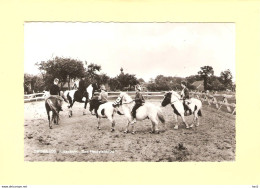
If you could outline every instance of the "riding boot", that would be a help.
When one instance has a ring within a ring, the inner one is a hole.
[[[132,111],[131,113],[133,120],[130,124],[132,125],[132,124],[136,123],[136,114],[135,113],[137,112]]]

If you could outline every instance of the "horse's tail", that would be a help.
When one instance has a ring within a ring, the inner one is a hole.
[[[53,102],[49,99],[46,100],[46,101],[49,106],[54,113],[58,115],[58,111],[56,107],[54,106]]]
[[[202,116],[202,113],[200,109],[198,112],[198,116]]]
[[[161,121],[164,125],[165,121],[163,114],[161,110],[158,110],[157,113],[157,115],[160,121]]]

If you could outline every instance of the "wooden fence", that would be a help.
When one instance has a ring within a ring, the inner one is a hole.
[[[208,106],[214,106],[218,111],[223,107],[225,107],[230,114],[231,112],[232,116],[236,111],[236,103],[234,102],[229,103],[228,100],[228,99],[232,100],[231,99],[235,100],[235,96],[234,95],[220,94],[216,94],[212,95],[203,93],[194,93],[192,92],[193,97],[200,99],[203,102],[208,104]],[[220,98],[222,99],[219,99]]]
[[[234,101],[235,100],[235,96],[234,95],[220,94],[213,94],[213,95],[197,92],[190,92],[190,93],[192,97],[200,99],[203,103],[207,103],[209,105],[207,106],[212,106],[219,110],[223,108],[226,108],[229,113],[234,114],[236,111],[236,103],[234,102],[229,103],[228,100]],[[161,91],[163,92],[141,92],[145,99],[150,100],[162,100],[164,96],[165,92],[166,91]],[[24,95],[24,103],[28,102],[44,100],[47,95],[48,97],[48,94],[44,93],[34,93],[36,94]],[[115,100],[121,92],[108,92],[108,96],[109,100]],[[134,98],[135,94],[134,90],[133,92],[127,92],[130,96]]]
[[[35,94],[24,95],[24,100],[25,104],[27,102],[38,101],[46,99],[45,98],[45,93],[33,93]]]

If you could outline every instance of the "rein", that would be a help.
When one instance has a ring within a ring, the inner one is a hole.
[[[133,100],[129,102],[122,102],[122,104],[129,104],[135,101]]]

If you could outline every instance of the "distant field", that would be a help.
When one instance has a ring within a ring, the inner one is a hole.
[[[159,129],[163,132],[159,134],[150,134],[151,121],[147,120],[136,123],[136,129],[137,133],[135,135],[123,133],[126,123],[126,117],[117,115],[115,117],[116,124],[114,133],[110,133],[111,123],[106,119],[102,119],[101,130],[96,129],[97,122],[96,117],[89,113],[83,117],[82,112],[83,104],[75,103],[74,105],[72,118],[68,118],[67,111],[61,112],[61,120],[59,125],[53,125],[53,129],[49,129],[48,125],[47,116],[44,106],[44,101],[39,102],[25,103],[24,106],[24,160],[27,161],[152,161],[157,162],[188,161],[234,161],[236,148],[235,127],[235,116],[204,105],[202,110],[203,116],[200,120],[200,126],[189,129],[185,129],[184,125],[180,126],[179,130],[173,130],[174,123],[173,110],[169,105],[162,109],[166,118],[165,128],[159,125]],[[147,101],[159,106],[160,101]],[[191,123],[193,117],[187,117],[187,122]],[[65,103],[63,109],[67,109]],[[178,123],[181,124],[180,118]]]

